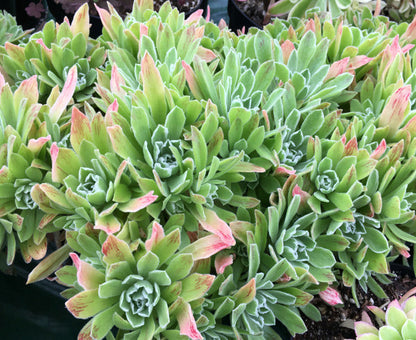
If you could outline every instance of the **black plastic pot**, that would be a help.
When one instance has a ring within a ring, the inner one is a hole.
[[[66,15],[70,21],[72,19],[74,14],[65,12],[60,4],[58,4],[53,0],[47,0],[48,7],[50,12],[53,16],[57,22],[62,22]],[[90,25],[91,23],[90,32],[90,37],[94,38],[94,39],[101,35],[103,26],[99,16],[94,15],[90,15]],[[198,5],[193,9],[185,13],[185,17],[187,17],[199,9],[206,11],[207,7],[208,0],[201,0]]]
[[[251,27],[263,28],[262,27],[262,26],[255,22],[242,11],[241,10],[236,3],[235,0],[228,0],[228,6],[229,24],[229,28],[235,32],[237,32],[237,30],[242,30],[243,26],[247,30]]]
[[[16,262],[11,269],[12,275],[6,275],[0,271],[0,317],[2,328],[2,339],[25,339],[38,340],[49,339],[72,340],[76,339],[77,335],[87,321],[74,318],[66,309],[64,304],[66,300],[59,294],[65,288],[55,282],[46,280],[28,285],[26,285],[26,279],[30,269],[33,265],[27,265],[16,259]]]
[[[54,0],[47,0],[48,7],[50,12],[54,18],[56,22],[60,23],[63,22],[64,18],[67,17],[71,21],[72,21],[74,13],[69,13],[65,12],[61,5],[56,3]],[[101,22],[100,17],[95,15],[90,15],[90,25],[91,23],[90,32],[90,37],[94,38],[94,39],[101,35],[103,26]]]

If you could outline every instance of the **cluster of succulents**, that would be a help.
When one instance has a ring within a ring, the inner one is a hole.
[[[342,303],[336,287],[341,284],[351,288],[354,300],[359,287],[384,297],[380,284],[388,282],[389,261],[398,256],[410,258],[410,245],[415,244],[416,172],[415,64],[416,22],[397,24],[384,17],[372,16],[369,8],[348,11],[346,20],[320,17],[277,19],[262,30],[252,29],[246,34],[235,35],[222,23],[216,26],[198,10],[187,19],[167,2],[156,13],[150,0],[135,0],[132,11],[124,20],[110,4],[108,10],[96,7],[104,26],[102,35],[96,40],[89,37],[88,5],[81,6],[71,23],[47,23],[42,31],[29,36],[27,40],[6,42],[0,50],[0,245],[10,266],[19,251],[26,262],[43,259],[29,276],[28,283],[56,274],[57,281],[65,287],[66,308],[77,318],[90,319],[80,333],[79,339],[115,339],[149,339],[279,339],[274,327],[279,320],[292,335],[306,332],[304,317],[320,321],[320,311],[310,302],[316,295],[333,305]],[[318,1],[316,5],[343,10],[351,1]],[[52,238],[64,240],[57,250],[45,256]],[[282,11],[295,0],[276,2]],[[370,326],[360,328],[376,334]],[[300,0],[295,8],[307,5]]]
[[[361,321],[355,322],[355,331],[358,339],[368,340],[389,339],[415,339],[416,323],[415,317],[416,307],[416,297],[414,296],[415,290],[411,289],[399,300],[395,300],[389,303],[384,311],[383,308],[376,306],[368,306],[369,311],[374,315],[376,323],[375,326],[367,312],[363,312]]]

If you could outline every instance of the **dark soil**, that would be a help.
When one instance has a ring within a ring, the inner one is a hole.
[[[306,318],[304,320],[308,331],[304,334],[295,336],[294,340],[318,339],[339,340],[356,338],[353,328],[348,328],[354,326],[354,321],[360,321],[362,311],[366,311],[371,318],[372,313],[368,311],[367,306],[375,305],[379,307],[386,306],[388,302],[401,297],[408,291],[416,286],[416,279],[406,274],[402,277],[398,276],[391,278],[392,283],[388,285],[381,285],[389,299],[381,299],[377,297],[370,291],[366,293],[359,288],[357,294],[358,299],[361,306],[360,309],[356,306],[351,294],[351,289],[347,287],[341,286],[339,291],[345,304],[340,307],[336,307],[330,306],[325,303],[319,298],[315,298],[312,302],[321,312],[322,318],[322,322],[315,322]],[[393,271],[395,274],[400,275],[400,273]]]
[[[242,12],[243,12],[250,18],[255,22],[261,26],[263,26],[265,14],[266,14],[266,10],[265,10],[263,1],[255,0],[249,0],[241,1],[235,0],[235,2]]]

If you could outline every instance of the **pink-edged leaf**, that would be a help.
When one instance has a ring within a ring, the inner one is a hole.
[[[33,154],[37,155],[45,144],[51,139],[51,137],[50,135],[46,137],[41,137],[37,139],[30,139],[28,143],[28,148]]]
[[[253,300],[256,294],[256,282],[254,278],[252,278],[249,282],[238,290],[233,297],[234,297],[236,305],[242,304],[243,303],[247,304]]]
[[[194,316],[193,317],[192,309],[189,303],[186,302],[182,299],[178,297],[176,311],[176,316],[179,326],[180,330],[180,334],[188,337],[193,340],[202,340],[203,338],[199,331],[198,331]]]
[[[141,75],[143,82],[143,91],[146,97],[151,108],[151,113],[153,118],[157,124],[163,124],[165,121],[167,111],[167,107],[165,97],[165,87],[159,71],[155,65],[154,61],[149,53],[146,51],[141,63]]]
[[[107,132],[103,116],[99,113],[93,116],[91,123],[91,134],[93,143],[95,144],[100,151],[101,155],[113,150],[112,147],[111,141]]]
[[[410,43],[416,40],[416,17],[415,17],[407,28],[405,32],[402,36],[401,38],[406,41]]]
[[[140,38],[143,35],[148,36],[148,28],[145,24],[141,23],[140,24]]]
[[[292,52],[295,48],[293,43],[289,40],[287,40],[283,42],[281,46],[282,51],[283,59],[284,64],[287,64],[290,56]]]
[[[118,68],[116,64],[113,64],[111,73],[110,86],[111,91],[120,97],[124,97],[126,93],[122,88],[122,86],[125,86],[125,82],[123,78],[118,71]]]
[[[252,231],[250,232],[254,233],[254,226],[252,223],[244,221],[232,221],[234,222],[230,222],[230,227],[235,237],[242,242],[247,245],[248,244],[247,237],[247,231]]]
[[[99,285],[105,281],[105,275],[90,264],[80,259],[77,254],[73,252],[69,254],[77,270],[77,279],[79,284],[86,290],[92,290],[98,288]]]
[[[277,167],[274,173],[277,175],[292,175],[296,174],[296,170],[292,170],[285,167]]]
[[[41,185],[40,183],[40,188],[46,195],[51,201],[59,205],[64,208],[73,210],[71,205],[70,205],[66,199],[65,194],[54,186],[48,183],[42,183]]]
[[[99,229],[105,231],[108,235],[113,234],[119,231],[121,227],[121,223],[119,221],[114,215],[111,214],[109,215],[98,216],[98,217],[95,222],[94,229]]]
[[[205,48],[201,46],[198,46],[197,52],[196,55],[206,62],[210,62],[216,58],[217,58],[217,55],[211,50]]]
[[[76,153],[80,154],[80,146],[82,141],[85,140],[92,141],[91,132],[91,126],[88,118],[77,108],[73,107],[72,111],[71,124],[71,131],[70,138],[71,144]]]
[[[405,130],[403,131],[408,131],[412,137],[415,137],[416,135],[416,116],[413,116],[408,122],[400,131]]]
[[[118,169],[116,175],[114,179],[114,185],[115,187],[119,185],[122,175],[128,164],[128,161],[126,160],[124,160],[120,165]]]
[[[154,221],[152,229],[152,234],[150,238],[151,239],[146,240],[145,243],[145,247],[147,251],[151,251],[153,247],[157,245],[165,236],[163,227],[158,223]]]
[[[227,266],[231,265],[233,262],[233,255],[228,255],[224,253],[220,253],[216,255],[215,260],[215,265],[216,273],[218,274],[222,274]]]
[[[98,289],[88,290],[79,293],[74,296],[65,303],[66,308],[70,311],[73,316],[77,318],[84,319],[91,317],[100,312],[110,307],[116,303],[116,298],[100,299],[98,293]]]
[[[218,24],[218,28],[221,30],[223,30],[227,28],[228,26],[226,22],[223,18],[221,18]]]
[[[205,219],[201,216],[196,216],[201,226],[206,230],[218,236],[221,240],[223,242],[231,246],[235,245],[235,240],[233,237],[231,228],[221,219],[218,216],[214,211],[206,208],[202,208],[204,209]]]
[[[198,10],[194,12],[185,20],[185,24],[191,24],[195,22],[197,23],[203,15],[203,9],[198,9]]]
[[[31,191],[31,195],[32,199],[36,202],[40,209],[46,213],[53,214],[58,214],[63,212],[60,209],[56,208],[52,208],[50,205],[50,200],[46,194],[43,191],[40,186],[40,184],[36,184],[32,187]],[[3,216],[1,208],[0,209],[0,216]]]
[[[45,214],[42,218],[40,222],[39,223],[39,229],[43,229],[45,227],[54,220],[54,218],[58,215],[54,214]]]
[[[93,318],[86,323],[78,334],[77,340],[95,340],[92,336],[91,334],[92,330],[92,326]]]
[[[4,77],[0,72],[0,93],[2,89],[5,85],[6,83],[6,82]]]
[[[151,251],[156,254],[159,258],[161,264],[170,258],[178,249],[180,245],[181,241],[181,234],[179,228],[177,228],[161,239],[157,242],[152,244],[152,248]]]
[[[371,325],[373,325],[372,321],[370,317],[366,311],[363,311],[361,317],[362,321],[367,323]]]
[[[187,246],[181,251],[184,253],[191,253],[195,261],[201,259],[209,258],[222,250],[230,247],[230,244],[226,243],[218,236],[212,234],[201,238]]]
[[[119,239],[113,235],[109,235],[105,241],[102,246],[102,251],[104,255],[103,260],[108,264],[110,264],[122,261],[126,261],[132,264],[136,263],[135,262],[134,258],[128,244],[124,241]]]
[[[76,12],[74,15],[70,29],[73,35],[74,36],[81,32],[84,36],[87,41],[89,37],[89,30],[90,26],[89,21],[89,8],[87,3],[84,3]]]
[[[209,22],[210,20],[210,7],[211,6],[207,5],[207,10],[206,19],[205,17],[206,22]]]
[[[305,32],[309,31],[315,32],[315,23],[313,19],[309,19],[305,25],[305,29],[304,33],[307,33]]]
[[[360,321],[354,323],[354,328],[357,336],[359,335],[368,333],[378,335],[378,329],[371,324],[370,324],[366,322]]]
[[[77,68],[75,64],[69,71],[62,91],[58,97],[56,101],[50,109],[49,114],[50,120],[51,118],[52,123],[56,123],[59,119],[72,98],[76,87],[77,81]]]
[[[25,52],[25,48],[17,45],[15,45],[9,42],[5,42],[5,48],[7,53],[13,61],[17,63],[22,67],[24,67],[24,63],[26,59]]]
[[[20,244],[22,254],[24,255],[25,259],[31,259],[40,260],[45,257],[47,250],[47,241],[46,237],[38,244],[37,244],[31,239],[25,242]]]
[[[262,114],[265,121],[266,127],[266,131],[270,131],[270,120],[269,118],[266,110],[262,110]]]
[[[384,321],[385,321],[385,312],[380,308],[376,306],[367,306],[368,310],[369,310],[377,317]]]
[[[182,65],[185,70],[185,76],[191,91],[195,98],[199,100],[203,99],[203,96],[200,87],[199,87],[196,75],[190,65],[189,65],[184,61],[182,61]]]
[[[396,132],[402,123],[405,117],[405,114],[409,104],[410,95],[412,90],[410,85],[406,85],[396,90],[392,95],[383,110],[380,117],[379,122],[379,126],[382,127],[389,126],[389,136],[392,137]]]
[[[405,247],[396,247],[398,246],[395,247],[403,257],[408,258],[410,257],[409,248]]]
[[[52,58],[52,49],[48,48],[45,44],[42,38],[40,38],[36,40],[36,44],[37,42],[42,48],[45,52],[45,53],[49,60],[53,59]]]
[[[292,196],[298,195],[301,197],[301,201],[300,205],[302,206],[306,206],[308,200],[311,196],[308,192],[304,191],[296,184],[292,192]]]
[[[111,24],[111,16],[109,12],[99,7],[95,4],[94,4],[97,11],[100,17],[102,23],[105,29],[108,33],[113,41],[114,40],[118,37],[117,36],[114,31]]]
[[[119,107],[117,99],[116,99],[108,106],[106,114],[110,113],[111,112],[118,112],[118,109]]]
[[[134,146],[130,142],[129,140],[123,132],[122,128],[118,125],[114,125],[116,126],[111,126],[107,127],[107,131],[110,137],[111,142],[114,150],[117,153],[122,157],[126,159],[128,158],[133,159],[139,159],[140,155]]]
[[[22,81],[22,82],[14,94],[14,107],[17,112],[20,104],[23,99],[27,99],[26,107],[28,108],[30,105],[38,103],[39,95],[37,80],[37,76],[36,75],[29,78]]]
[[[119,204],[119,210],[123,211],[124,212],[136,212],[148,206],[157,200],[158,196],[157,195],[153,195],[153,191],[152,191],[141,197],[133,199],[126,203]]]
[[[399,142],[393,145],[387,154],[388,157],[390,161],[390,166],[394,166],[395,164],[399,159],[402,155],[404,150],[404,140],[400,140]]]
[[[330,68],[325,79],[325,81],[336,77],[341,74],[347,71],[347,68],[351,58],[347,57],[345,58],[344,58],[331,64]]]
[[[204,295],[211,287],[215,279],[214,275],[194,273],[182,280],[182,289],[180,295],[186,302],[190,302],[198,299],[204,296]]]
[[[354,136],[351,140],[350,139],[346,145],[345,144],[343,156],[354,156],[358,154],[358,145],[356,137]]]
[[[364,55],[359,55],[359,56],[352,57],[349,64],[348,65],[348,70],[354,70],[365,65],[374,59],[375,58],[368,57]]]
[[[382,157],[385,152],[387,147],[385,139],[383,139],[377,147],[371,154],[370,157],[377,160],[381,157]]]
[[[64,148],[58,148],[57,144],[53,143],[50,150],[52,162],[52,180],[55,182],[63,183],[63,179],[67,177],[70,173],[76,177],[78,177],[78,173],[81,163],[77,155],[72,150]]]
[[[334,306],[338,304],[343,304],[343,302],[340,295],[338,291],[330,287],[329,287],[325,290],[320,292],[319,295],[323,301],[324,301],[329,304],[329,305]]]
[[[247,172],[264,173],[265,171],[265,169],[264,168],[248,162],[239,162],[239,163],[235,165],[232,169],[234,170],[232,171],[243,172]]]

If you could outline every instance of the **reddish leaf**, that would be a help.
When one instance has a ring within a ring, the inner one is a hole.
[[[220,253],[216,255],[215,260],[215,265],[216,273],[218,274],[222,274],[227,266],[231,265],[233,262],[233,255],[229,255],[222,253]]]
[[[41,137],[37,139],[33,139],[29,140],[28,145],[28,149],[35,155],[37,155],[45,144],[51,139],[51,136],[46,136],[48,137]]]
[[[235,245],[235,241],[233,237],[231,228],[221,219],[218,216],[213,210],[208,209],[204,208],[205,219],[201,216],[196,216],[199,222],[204,229],[218,236],[221,240],[223,242],[231,246]]]
[[[256,294],[256,282],[254,278],[252,278],[247,284],[240,288],[234,296],[235,301],[237,306],[238,305],[242,303],[247,303],[251,302],[254,298]]]
[[[103,260],[108,264],[116,263],[117,262],[126,261],[133,264],[135,263],[133,256],[128,244],[124,241],[119,239],[113,235],[109,235],[105,241],[102,246],[102,251],[104,255]]]
[[[136,212],[148,206],[157,200],[158,196],[157,195],[153,195],[153,191],[150,192],[143,196],[138,198],[132,199],[127,203],[119,204],[118,209],[124,212]]]
[[[72,150],[63,148],[58,148],[57,144],[53,143],[50,150],[52,162],[52,180],[55,182],[63,183],[63,179],[67,177],[70,173],[71,174],[78,178],[78,172],[81,165],[80,161],[76,154]]]
[[[122,88],[122,86],[125,86],[125,82],[123,78],[118,71],[117,65],[115,64],[114,63],[112,69],[111,74],[110,87],[111,91],[117,95],[122,98],[126,95],[126,93]]]
[[[180,329],[180,334],[183,335],[188,336],[190,339],[201,340],[203,339],[202,335],[198,331],[194,317],[192,313],[192,309],[189,303],[185,302],[182,298],[178,298],[177,302],[178,304],[176,311],[176,316]]]
[[[320,292],[319,295],[321,298],[323,300],[330,305],[334,306],[338,304],[342,304],[343,302],[338,291],[330,287],[329,287],[325,290]]]
[[[77,294],[65,303],[66,308],[71,312],[71,314],[77,318],[84,319],[91,317],[107,308],[111,307],[117,300],[113,298],[105,299],[100,299],[98,295],[98,287],[97,289],[84,291]]]
[[[292,52],[295,48],[293,43],[289,40],[287,40],[283,42],[281,46],[283,56],[283,60],[284,64],[287,64],[290,56]]]
[[[378,160],[379,158],[383,156],[383,155],[386,150],[386,142],[384,138],[377,147],[372,153],[370,156],[371,158],[376,159]]]
[[[347,57],[345,58],[344,58],[331,64],[330,68],[325,79],[325,81],[334,78],[343,73],[346,72],[350,59],[351,58]]]
[[[98,288],[99,285],[105,281],[105,275],[90,264],[89,264],[84,261],[80,260],[77,254],[73,252],[69,254],[77,270],[77,279],[79,284],[86,290],[90,290]]]
[[[77,108],[73,107],[72,111],[71,126],[71,131],[70,138],[71,144],[75,151],[79,154],[80,152],[80,145],[83,140],[87,140],[91,141],[91,128],[90,123],[87,117]]]
[[[76,87],[77,81],[77,68],[75,64],[69,71],[62,91],[58,97],[56,101],[50,109],[49,114],[50,120],[51,118],[52,123],[56,123],[59,119],[72,98]]]
[[[76,12],[72,21],[71,27],[70,28],[73,35],[74,36],[81,32],[84,36],[87,41],[89,37],[89,26],[90,28],[89,19],[89,8],[87,3],[86,3],[80,7]]]
[[[396,90],[390,98],[383,110],[380,117],[379,122],[380,127],[389,126],[389,135],[390,137],[394,135],[402,123],[405,117],[405,113],[409,104],[409,100],[411,93],[411,85],[406,85]]]
[[[99,229],[104,231],[108,234],[113,234],[119,231],[121,227],[121,223],[118,220],[114,215],[110,214],[110,215],[99,216],[96,220],[95,222],[94,229]]]
[[[160,224],[156,222],[153,223],[152,234],[150,238],[151,239],[146,240],[145,243],[145,247],[147,251],[151,251],[153,247],[153,246],[157,245],[160,241],[161,240],[165,237],[164,230]]]

